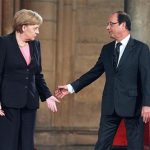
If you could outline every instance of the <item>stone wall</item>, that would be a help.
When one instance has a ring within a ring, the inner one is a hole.
[[[126,11],[130,14],[133,23],[132,28],[132,34],[134,37],[143,41],[150,45],[150,40],[149,36],[150,30],[149,25],[150,27],[150,1],[148,0],[105,0],[0,0],[0,35],[6,34],[12,31],[11,23],[14,13],[21,8],[31,9],[36,11],[43,16],[44,22],[42,26],[41,26],[39,38],[41,42],[42,54],[42,61],[43,71],[48,85],[53,93],[57,85],[69,83],[79,77],[95,64],[103,45],[111,40],[106,30],[107,18],[111,12],[119,10],[124,10],[124,4]],[[35,136],[35,143],[39,150],[52,150],[57,148],[60,150],[74,149],[83,150],[91,150],[96,141],[100,115],[101,105],[101,97],[105,80],[104,74],[102,77],[87,87],[77,94],[70,95],[64,98],[58,106],[59,112],[54,114],[49,111],[45,103],[41,103],[39,111],[38,109]]]
[[[11,32],[11,25],[10,23],[15,12],[19,9],[23,8],[35,10],[42,15],[44,22],[42,26],[41,26],[39,38],[41,42],[42,54],[42,62],[43,70],[47,83],[53,93],[57,85],[69,83],[79,77],[95,64],[103,45],[111,40],[106,30],[107,18],[109,14],[115,11],[124,9],[124,0],[47,0],[6,0],[4,1],[0,0],[0,34],[5,34]],[[41,103],[39,111],[38,109],[35,136],[35,143],[38,148],[42,150],[57,149],[62,150],[73,149],[72,146],[76,149],[91,150],[96,141],[100,115],[101,99],[105,79],[104,75],[102,77],[87,87],[77,94],[70,95],[64,98],[58,106],[59,112],[54,114],[49,111],[45,103]],[[146,25],[144,22],[143,26],[148,28],[147,30],[144,27],[142,31],[149,31],[148,24],[149,26],[149,18]],[[144,6],[140,2],[138,6],[134,7],[136,10]],[[136,23],[140,25],[144,21],[139,22],[140,18],[138,15]],[[134,34],[141,30],[133,28]],[[148,18],[150,17],[145,15],[148,14],[145,10],[143,15]],[[145,34],[146,39],[149,43],[149,37]],[[149,6],[150,2],[148,2],[143,4]],[[133,10],[133,3],[132,6],[129,10]],[[132,19],[135,19],[134,15]]]
[[[46,35],[49,35],[49,40],[53,38],[53,43],[55,40],[54,38],[56,34],[56,46],[53,53],[50,46],[50,53],[48,53],[48,47],[45,51],[43,48],[43,59],[45,59],[43,63],[43,69],[50,88],[51,86],[52,91],[60,84],[64,84],[69,83],[73,80],[77,78],[85,72],[94,65],[98,57],[101,50],[102,45],[110,41],[107,31],[105,30],[107,22],[107,18],[109,14],[115,11],[119,10],[123,10],[124,6],[124,2],[119,0],[115,1],[107,0],[58,0],[57,2],[51,1],[51,3],[54,3],[56,9],[52,7],[54,11],[52,13],[54,18],[56,12],[56,30],[52,28],[53,34],[51,34],[50,29],[50,24],[45,25],[43,31],[41,28],[41,33],[40,37],[42,44]],[[55,148],[60,146],[66,150],[65,146],[69,147],[73,145],[79,145],[87,150],[87,146],[93,146],[96,141],[100,115],[101,96],[105,79],[103,75],[102,77],[92,84],[77,94],[70,95],[64,98],[59,106],[59,112],[55,114],[49,112],[45,104],[41,104],[41,108],[38,113],[37,120],[36,136],[35,140],[38,147],[42,147],[43,144],[45,149],[50,147],[55,149]],[[43,11],[47,13],[42,16],[52,16],[45,11]],[[53,68],[53,72],[47,72],[47,70]],[[39,13],[43,13],[41,9],[38,9]],[[50,20],[51,24],[55,21]],[[52,60],[55,60],[56,63],[53,63]],[[50,61],[52,66],[48,65]],[[32,6],[30,3],[30,8]]]

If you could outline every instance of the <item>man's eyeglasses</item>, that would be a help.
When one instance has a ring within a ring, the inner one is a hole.
[[[107,24],[108,27],[110,25],[112,27],[116,24],[120,22],[110,22],[108,23]]]

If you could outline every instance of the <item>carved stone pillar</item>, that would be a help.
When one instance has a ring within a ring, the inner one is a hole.
[[[146,43],[150,46],[150,14],[150,1],[148,0],[126,0],[125,3],[125,8],[127,12],[131,17],[132,23],[132,30],[131,32],[132,36]],[[145,149],[145,150],[149,150],[150,148],[150,123],[149,123],[145,125],[144,139]]]
[[[134,37],[144,42],[145,42],[150,45],[150,14],[149,16],[150,12],[150,1],[148,0],[127,0],[126,3],[126,11],[130,14],[132,21],[132,32],[131,32]]]
[[[4,34],[2,35],[12,32],[12,23],[13,17],[16,11],[18,11],[20,8],[20,0],[3,0],[5,1],[0,0],[0,34]]]
[[[11,32],[12,30],[12,25],[11,25],[14,13],[14,7],[12,7],[14,3],[14,1],[12,0],[4,0],[6,1],[2,1],[2,34],[6,34]]]
[[[75,17],[76,13],[75,8],[76,10],[76,4],[75,0],[70,1],[66,0],[59,0],[58,3],[58,12],[57,37],[57,65],[56,76],[57,80],[56,81],[56,85],[63,84],[65,84],[72,80],[73,74],[74,64],[74,60],[75,40]],[[71,95],[69,95],[66,99],[64,103],[60,106],[59,111],[57,115],[55,115],[54,122],[55,126],[66,127],[72,127],[72,117],[73,113],[71,108],[73,107],[73,96]],[[68,115],[63,115],[61,114],[70,114]]]

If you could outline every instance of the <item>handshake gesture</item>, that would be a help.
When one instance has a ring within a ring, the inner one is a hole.
[[[64,96],[69,94],[68,88],[67,85],[62,85],[64,86],[58,86],[58,87],[55,92],[55,96],[52,96],[47,99],[46,100],[48,108],[53,112],[57,112],[57,109],[56,102],[61,102],[56,98],[63,98]]]
[[[55,92],[55,96],[52,96],[46,99],[47,107],[53,112],[57,112],[58,111],[57,108],[56,103],[60,103],[60,101],[56,98],[62,98],[70,93],[68,90],[68,86],[66,85],[62,85],[64,86],[58,86],[58,87]],[[5,116],[5,113],[0,103],[0,116]]]
[[[70,93],[68,90],[68,86],[66,85],[61,85],[63,86],[58,86],[57,90],[55,92],[55,96],[58,98],[62,98]]]
[[[68,87],[67,85],[62,85],[64,86],[58,86],[58,87],[55,92],[55,96],[51,96],[50,98],[46,99],[47,105],[49,109],[53,112],[57,112],[57,109],[56,102],[61,102],[56,98],[63,98],[64,96],[69,94]]]
[[[48,108],[53,112],[57,112],[57,108],[56,103],[57,101],[59,104],[60,101],[56,98],[63,98],[64,96],[69,94],[68,88],[67,85],[62,85],[64,86],[58,86],[58,87],[55,92],[55,96],[52,96],[47,99],[46,100]]]

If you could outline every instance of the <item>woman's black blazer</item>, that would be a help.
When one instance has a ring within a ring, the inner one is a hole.
[[[1,36],[0,39],[0,101],[3,107],[18,108],[29,107],[27,108],[35,109],[39,107],[39,95],[42,101],[44,101],[49,97],[52,95],[47,86],[43,77],[42,71],[41,62],[40,44],[38,40],[30,41],[29,43],[31,58],[31,62],[28,66],[21,52],[17,43],[15,33],[12,33],[5,36]]]

